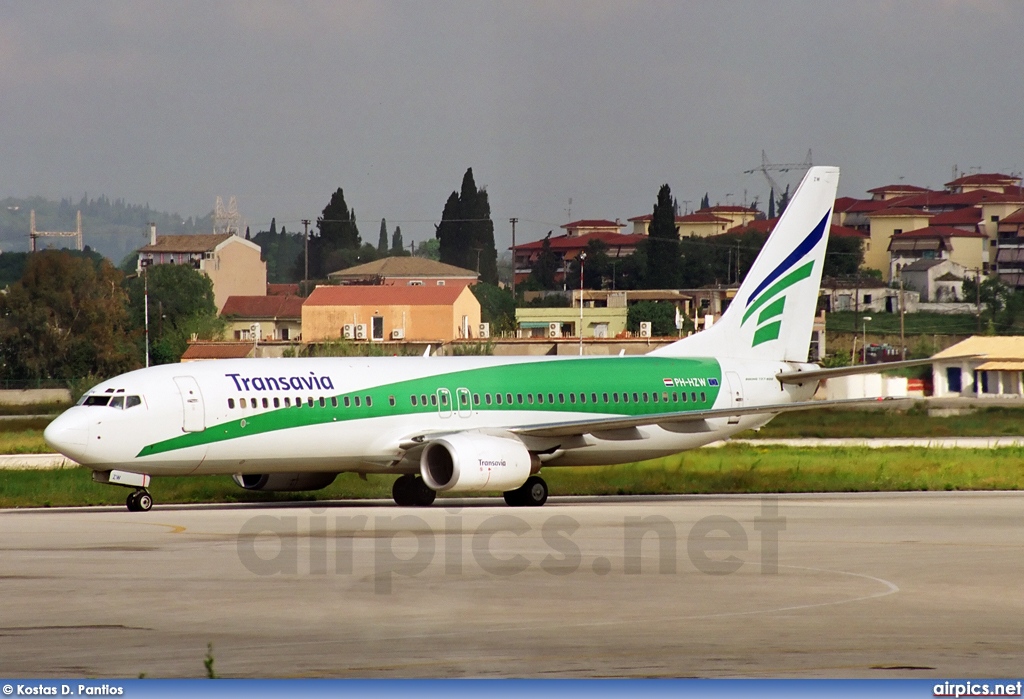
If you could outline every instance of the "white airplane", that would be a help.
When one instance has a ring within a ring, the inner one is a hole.
[[[326,488],[341,472],[396,474],[392,495],[399,506],[430,505],[438,492],[502,491],[508,505],[544,505],[549,489],[538,473],[542,467],[606,465],[659,457],[698,447],[767,423],[775,414],[852,402],[810,400],[820,379],[872,368],[824,369],[806,362],[839,172],[835,167],[811,167],[722,319],[711,328],[639,357],[472,357],[249,359],[165,365],[130,372],[99,384],[46,428],[44,438],[51,447],[92,470],[94,481],[134,488],[127,500],[128,510],[149,511],[153,501],[147,489],[151,476],[232,474],[237,485],[250,490],[296,491]]]

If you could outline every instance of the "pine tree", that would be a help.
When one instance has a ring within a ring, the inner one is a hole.
[[[660,188],[649,229],[648,241],[647,275],[647,287],[655,289],[670,289],[678,287],[679,237],[675,222],[673,199],[668,183]]]
[[[386,221],[383,217],[381,220],[377,250],[380,255],[384,256],[388,254],[388,237]]]
[[[481,281],[497,284],[497,254],[494,241],[494,228],[491,217],[487,191],[476,187],[471,167],[464,174],[461,192],[452,192],[445,204],[441,222],[436,228],[436,236],[439,242],[441,261],[450,264],[479,272]]]
[[[349,210],[345,201],[343,190],[339,187],[331,198],[317,222],[318,235],[311,235],[309,242],[309,272],[311,279],[323,278],[350,256],[354,258],[361,244],[354,209]],[[299,259],[296,266],[301,270],[304,265],[303,260]],[[303,272],[299,270],[298,277],[302,278]]]

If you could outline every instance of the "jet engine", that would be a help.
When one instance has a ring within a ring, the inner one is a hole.
[[[502,491],[514,490],[525,483],[531,472],[532,458],[530,453],[522,442],[517,439],[478,434],[459,433],[432,440],[426,445],[421,455],[420,470],[424,482],[433,490],[440,491],[458,492],[491,490]]]
[[[334,473],[274,473],[272,474],[235,474],[232,479],[241,487],[248,490],[265,491],[301,491],[322,489],[332,484],[338,474]]]

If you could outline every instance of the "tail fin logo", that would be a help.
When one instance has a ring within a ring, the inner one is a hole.
[[[741,322],[741,326],[757,313],[756,327],[751,346],[753,347],[778,338],[780,334],[786,299],[784,292],[797,283],[811,276],[814,266],[814,259],[803,264],[799,264],[815,247],[822,240],[831,211],[827,211],[821,220],[800,244],[758,284],[746,301],[746,309]]]

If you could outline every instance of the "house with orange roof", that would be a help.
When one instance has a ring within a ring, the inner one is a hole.
[[[482,333],[480,303],[467,285],[426,286],[390,285],[348,285],[344,286],[317,286],[303,302],[301,312],[303,340],[308,343],[344,339],[375,342],[398,341],[440,342],[466,338],[478,338],[489,334],[485,329]]]
[[[302,306],[304,299],[296,295],[268,295],[264,296],[232,296],[228,298],[220,314],[227,324],[225,332],[227,336],[239,341],[243,341],[256,339],[260,341],[295,341],[301,339]],[[254,338],[253,327],[258,328],[258,335]]]
[[[888,279],[897,278],[902,268],[920,259],[947,259],[960,265],[974,274],[988,272],[989,260],[988,239],[984,233],[948,226],[925,226],[917,229],[897,233],[892,236],[888,247],[891,262],[888,271]]]

